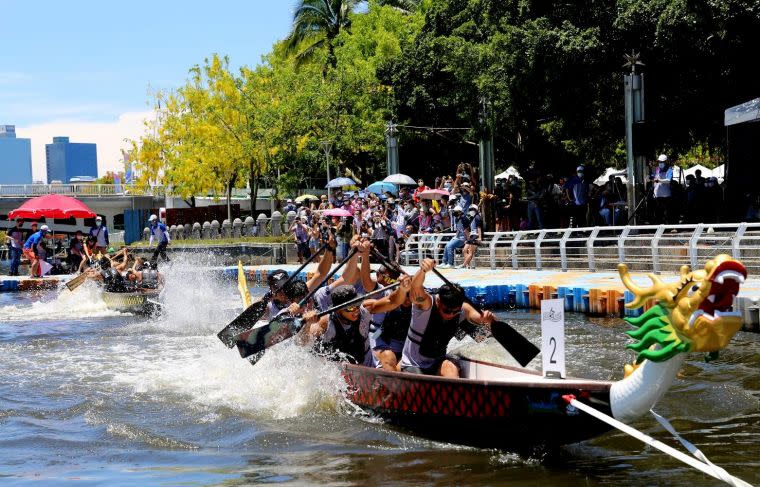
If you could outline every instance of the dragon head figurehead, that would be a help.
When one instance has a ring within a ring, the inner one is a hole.
[[[633,301],[626,304],[627,308],[634,309],[640,307],[649,299],[656,299],[656,304],[639,317],[625,319],[628,323],[638,328],[627,333],[638,341],[628,347],[638,352],[637,365],[646,359],[658,362],[667,360],[679,353],[690,352],[716,352],[725,347],[742,325],[741,313],[733,310],[733,301],[748,273],[742,263],[722,253],[707,262],[703,270],[690,271],[687,265],[681,268],[679,282],[663,283],[656,274],[648,274],[653,284],[650,288],[642,288],[634,283],[625,264],[619,264],[618,268],[623,284],[636,296]]]

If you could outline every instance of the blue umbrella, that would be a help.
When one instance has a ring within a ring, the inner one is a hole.
[[[344,177],[340,177],[332,180],[327,183],[326,188],[340,188],[346,186],[352,186],[356,185],[356,182],[349,178]]]
[[[366,191],[374,193],[380,195],[384,194],[385,192],[389,192],[395,195],[399,194],[398,193],[398,189],[396,185],[391,183],[380,181],[378,181],[373,183],[366,188]]]

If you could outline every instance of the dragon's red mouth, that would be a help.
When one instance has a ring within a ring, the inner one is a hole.
[[[701,303],[697,311],[693,313],[689,321],[689,328],[699,316],[711,321],[720,318],[732,317],[734,316],[739,317],[742,315],[737,311],[733,311],[733,302],[735,297],[738,293],[741,285],[745,280],[747,276],[746,268],[740,263],[736,261],[729,260],[721,263],[711,274],[709,280],[711,284],[710,293]]]

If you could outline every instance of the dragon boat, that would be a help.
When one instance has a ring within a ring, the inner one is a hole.
[[[115,311],[124,312],[135,314],[151,314],[157,311],[159,295],[162,289],[137,289],[139,290],[124,292],[116,292],[102,291],[102,298],[107,308]]]
[[[653,286],[643,289],[634,283],[626,266],[622,263],[618,268],[623,283],[636,297],[626,307],[636,309],[648,303],[653,305],[639,317],[625,319],[634,329],[626,333],[636,342],[627,346],[637,352],[635,363],[625,366],[624,378],[618,381],[546,378],[536,371],[466,359],[460,360],[461,378],[454,379],[380,370],[349,364],[343,364],[342,373],[349,386],[348,399],[363,409],[411,432],[434,439],[470,445],[511,449],[523,449],[533,446],[549,447],[581,441],[603,434],[610,429],[607,425],[569,405],[563,396],[572,395],[578,400],[623,422],[629,423],[648,411],[669,388],[689,352],[700,352],[714,355],[726,346],[742,324],[741,314],[732,309],[733,301],[747,275],[746,267],[727,255],[720,255],[706,263],[704,269],[692,272],[685,266],[681,268],[680,281],[670,284],[662,282],[656,274],[649,274]]]

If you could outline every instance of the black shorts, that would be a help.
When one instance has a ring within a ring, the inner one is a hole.
[[[422,368],[411,366],[402,366],[400,371],[404,372],[420,374],[426,375],[437,376],[442,363],[446,360],[453,362],[456,367],[461,371],[461,367],[457,359],[453,358],[449,356],[445,356],[436,360],[432,366],[426,368]]]

